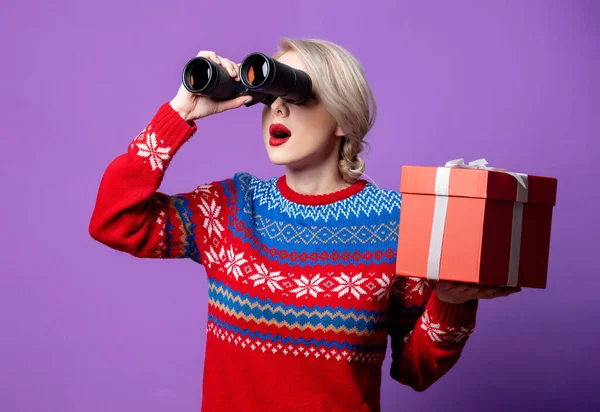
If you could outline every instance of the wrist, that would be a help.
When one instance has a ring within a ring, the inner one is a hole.
[[[458,306],[470,304],[474,304],[478,299],[474,298],[467,299],[465,300],[447,299],[444,297],[437,294],[438,299],[443,302],[449,305],[458,305]]]
[[[474,324],[477,310],[478,308],[478,299],[472,299],[459,304],[447,302],[440,299],[436,292],[434,291],[431,296],[427,305],[429,312],[435,321],[448,326],[457,327]]]
[[[191,124],[194,120],[196,120],[191,117],[191,112],[182,108],[182,106],[174,99],[169,102],[169,103],[173,110],[178,113],[181,118],[186,121],[186,122]]]

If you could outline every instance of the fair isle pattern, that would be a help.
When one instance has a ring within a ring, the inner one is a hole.
[[[283,197],[277,187],[277,178],[272,178],[266,181],[246,173],[235,174],[234,180],[240,184],[239,191],[245,195],[240,201],[245,208],[243,211],[252,215],[257,212],[247,208],[252,204],[265,208],[265,212],[272,211],[278,211],[291,219],[308,220],[315,222],[337,220],[341,218],[362,218],[385,213],[394,216],[401,206],[401,195],[393,191],[377,189],[368,182],[365,187],[359,194],[343,200],[326,205],[318,206],[308,206],[292,202]]]
[[[393,273],[371,272],[338,272],[325,271],[312,275],[299,275],[294,271],[274,271],[263,263],[257,263],[256,258],[246,252],[240,251],[231,245],[226,249],[222,244],[219,248],[211,245],[205,255],[205,263],[206,267],[245,285],[249,284],[274,293],[280,293],[284,296],[294,295],[299,299],[305,299],[321,297],[328,298],[334,296],[351,300],[380,300],[388,296],[391,288],[391,281],[394,277]]]
[[[247,328],[243,328],[238,325],[233,325],[220,319],[209,313],[207,320],[223,330],[233,332],[243,337],[258,338],[264,341],[270,341],[276,343],[300,345],[308,346],[313,345],[330,349],[344,350],[365,353],[374,353],[382,351],[386,348],[387,344],[366,344],[352,343],[345,341],[338,341],[323,339],[318,339],[314,337],[307,338],[303,337],[299,337],[283,336],[280,334],[265,333]]]
[[[185,197],[179,196],[171,196],[169,200],[171,204],[177,211],[180,222],[179,230],[182,234],[179,241],[183,248],[181,255],[183,257],[188,257],[197,262],[200,262],[200,254],[197,248],[197,243],[195,233],[195,225],[192,220],[192,211],[190,207],[190,202]],[[171,242],[168,241],[169,247],[170,248]]]
[[[367,336],[375,332],[385,331],[387,316],[386,312],[336,308],[328,306],[321,307],[317,305],[310,307],[306,306],[286,305],[267,299],[259,299],[246,294],[242,294],[214,280],[209,280],[209,305],[224,314],[245,322],[253,321],[257,324],[279,327],[284,334],[286,329],[296,329],[302,331],[311,330],[309,331],[330,332],[352,334],[359,336]]]
[[[420,324],[419,328],[425,331],[427,337],[434,343],[458,345],[465,342],[474,331],[475,325],[469,325],[468,327],[462,326],[456,328],[448,326],[443,326],[439,323],[432,323],[429,312],[425,310],[419,322]],[[414,335],[415,329],[412,329],[403,339],[405,343]]]
[[[462,326],[459,328],[455,328],[432,322],[429,312],[425,310],[421,317],[418,325],[426,334],[432,342],[439,343],[459,344],[465,341],[474,330],[474,325]],[[425,291],[430,289],[434,286],[431,280],[423,278],[411,277],[406,277],[407,281],[402,283],[402,291],[397,291],[406,295],[417,295],[422,296]],[[414,332],[414,328],[405,336],[404,341],[407,342],[409,338]]]
[[[263,234],[270,239],[291,244],[315,245],[332,244],[368,244],[388,242],[397,242],[398,226],[399,222],[397,220],[371,225],[362,225],[354,228],[329,226],[295,226],[290,223],[277,221],[268,218],[261,215],[256,215],[255,218],[256,223],[255,230],[259,233]]]
[[[425,331],[427,335],[433,342],[458,344],[465,341],[470,334],[474,331],[474,324],[467,327],[462,326],[458,329],[451,327],[443,327],[441,324],[432,322],[428,311],[426,311],[421,318],[420,327]]]
[[[163,147],[159,146],[155,132],[151,132],[151,124],[137,136],[135,140],[144,141],[143,143],[137,142],[135,144],[139,150],[136,155],[148,159],[152,170],[161,169],[159,170],[164,170],[163,161],[169,160],[170,158],[171,147]],[[160,144],[165,143],[161,139]],[[132,142],[131,146],[132,150],[134,146]]]
[[[410,294],[415,293],[422,295],[425,291],[429,289],[433,286],[431,280],[424,278],[410,277],[405,278],[411,282],[402,282],[402,289],[404,289],[404,293]]]
[[[207,325],[207,332],[212,334],[218,339],[240,347],[254,351],[265,353],[286,355],[298,357],[309,357],[328,360],[332,359],[338,361],[369,363],[380,363],[384,360],[386,352],[386,345],[370,351],[359,351],[346,348],[341,345],[325,341],[319,341],[315,339],[305,340],[286,339],[279,336],[265,335],[258,333],[252,333],[247,330],[243,332],[240,328],[224,327],[220,326],[209,318]]]
[[[380,190],[368,185],[359,193],[349,198],[323,206],[313,206],[297,205],[286,200],[280,193],[275,180],[263,181],[247,174],[236,174],[234,179],[220,182],[229,200],[231,214],[227,222],[228,231],[243,239],[263,256],[282,265],[295,265],[306,266],[376,264],[381,263],[394,264],[400,200],[399,196],[390,196],[388,191]],[[289,204],[306,211],[305,215],[311,215],[311,210],[321,216],[328,216],[329,223],[318,222],[319,218],[307,221],[299,220],[299,215],[294,216],[280,210],[272,210],[271,204],[261,207],[267,192],[272,203],[277,204]],[[353,210],[357,213],[337,214],[336,210],[345,207]]]
[[[237,222],[233,225],[237,231],[233,233],[243,236],[248,244],[252,244],[256,251],[268,259],[275,261],[281,265],[320,266],[331,265],[329,266],[359,264],[375,264],[382,263],[393,264],[396,253],[391,247],[384,249],[378,249],[371,253],[373,247],[369,245],[362,245],[363,252],[360,247],[356,245],[354,253],[349,252],[347,247],[342,247],[345,245],[335,245],[340,250],[323,250],[327,245],[306,245],[304,250],[300,249],[296,250],[290,245],[285,244],[275,245],[271,245],[265,237],[258,237],[252,229],[245,226],[243,221],[239,221],[235,218],[231,220]],[[294,250],[289,253],[289,249]]]
[[[171,224],[167,225],[167,221],[168,219],[165,212],[161,211],[155,222],[159,229],[158,235],[159,233],[160,240],[157,244],[156,249],[154,253],[154,257],[159,258],[163,256],[169,256],[169,253],[168,253],[171,235]]]
[[[204,263],[208,269],[233,277],[238,281],[275,292],[281,292],[284,297],[294,293],[297,298],[317,297],[320,293],[325,298],[334,296],[360,300],[362,296],[368,301],[375,299],[380,300],[388,295],[392,274],[376,272],[347,272],[334,276],[335,272],[328,271],[324,268],[323,272],[308,278],[304,276],[298,277],[294,271],[283,272],[269,268],[263,263],[258,263],[255,255],[248,251],[238,250],[232,245],[224,245],[222,233],[225,229],[219,221],[225,217],[221,207],[217,205],[218,192],[210,185],[198,186],[191,196],[195,203],[179,199],[180,213],[184,217],[195,210],[200,212],[203,227],[211,240],[209,245],[205,246]],[[334,252],[331,257],[336,259],[357,261],[361,256],[351,255],[347,252],[339,256]],[[393,258],[395,254],[390,249],[384,255],[380,250],[373,254],[374,259]],[[283,249],[278,257],[294,260],[294,251],[288,257]],[[314,252],[310,255],[306,254],[306,260],[320,258],[323,262],[323,258]],[[191,226],[189,234],[194,232]],[[274,258],[273,254],[269,253],[270,258]],[[304,258],[301,253],[297,258]]]

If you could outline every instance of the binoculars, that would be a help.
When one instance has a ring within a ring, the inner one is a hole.
[[[240,66],[239,74],[240,82],[235,81],[229,74],[226,69],[206,58],[196,57],[187,62],[183,71],[183,85],[189,92],[210,97],[216,100],[228,100],[243,95],[252,96],[252,101],[246,104],[247,107],[259,103],[269,105],[278,97],[292,104],[302,104],[312,95],[312,81],[307,73],[284,64],[262,53],[252,53],[244,58]]]

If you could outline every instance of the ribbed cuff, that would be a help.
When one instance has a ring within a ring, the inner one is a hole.
[[[190,124],[183,119],[171,106],[169,102],[165,102],[159,109],[150,123],[151,128],[148,132],[155,132],[157,137],[164,141],[160,145],[172,147],[172,152],[177,150],[184,143],[196,132],[197,128],[195,123]]]
[[[463,327],[470,328],[475,325],[476,315],[478,304],[478,300],[473,300],[460,304],[450,304],[439,299],[435,291],[433,291],[427,304],[427,313],[428,311],[432,323],[438,323],[442,326],[457,328]]]

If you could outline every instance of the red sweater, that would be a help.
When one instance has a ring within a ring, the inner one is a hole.
[[[189,258],[205,267],[208,278],[208,313],[202,411],[379,411],[381,373],[389,336],[391,340],[392,378],[421,392],[434,383],[456,363],[475,324],[477,301],[455,306],[437,299],[432,281],[395,276],[394,267],[401,199],[399,193],[380,189],[362,180],[346,189],[327,195],[313,196],[296,193],[286,183],[285,177],[263,180],[242,172],[232,178],[203,185],[190,192],[170,196],[156,191],[174,154],[196,131],[196,126],[187,123],[167,104],[163,105],[145,129],[129,144],[128,151],[111,162],[102,179],[90,225],[90,236],[108,246],[141,258]]]

